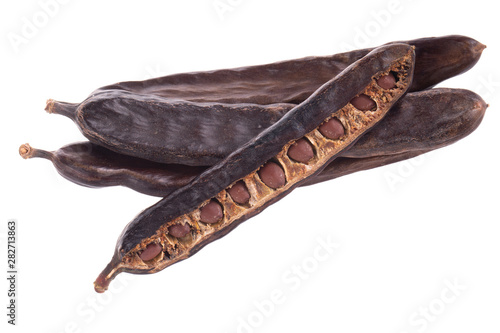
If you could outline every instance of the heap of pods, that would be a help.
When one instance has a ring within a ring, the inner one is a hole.
[[[241,223],[282,198],[296,187],[308,185],[410,158],[453,143],[474,131],[483,118],[487,105],[477,94],[463,89],[430,88],[448,78],[465,72],[477,62],[485,45],[463,36],[446,36],[390,43],[374,49],[366,49],[325,57],[313,57],[259,66],[216,71],[179,74],[138,82],[123,82],[99,88],[81,103],[68,103],[48,100],[46,111],[70,117],[89,141],[71,144],[52,152],[33,148],[28,144],[21,145],[19,152],[23,158],[39,157],[49,159],[62,176],[80,185],[95,187],[122,185],[146,194],[163,197],[159,202],[143,211],[127,225],[118,240],[113,258],[94,283],[96,292],[104,292],[118,272],[155,273],[194,254],[207,244],[223,236]]]

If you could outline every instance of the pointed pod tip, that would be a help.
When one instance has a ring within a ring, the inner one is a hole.
[[[104,293],[108,288],[111,282],[123,269],[119,256],[116,253],[111,260],[97,278],[94,283],[94,288],[97,293]]]
[[[114,277],[114,275],[110,276],[109,263],[108,266],[101,272],[97,278],[94,283],[94,290],[98,293],[104,293],[108,288],[111,281]]]
[[[477,55],[481,55],[482,53],[487,47],[486,45],[474,39],[470,39],[470,40],[468,44],[470,52]]]
[[[103,293],[107,290],[109,285],[109,281],[107,281],[106,277],[101,273],[98,277],[94,283],[94,290],[98,293]]]

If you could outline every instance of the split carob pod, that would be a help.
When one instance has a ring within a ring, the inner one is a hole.
[[[117,89],[140,94],[152,94],[168,98],[176,98],[188,101],[201,102],[270,104],[279,103],[301,103],[323,84],[330,80],[352,63],[369,53],[374,48],[367,48],[328,56],[302,58],[263,65],[210,71],[177,74],[141,81],[133,81],[117,83],[100,88],[95,93]],[[398,42],[415,46],[415,60],[414,79],[408,91],[417,91],[429,88],[449,78],[467,71],[478,61],[485,46],[472,38],[457,35],[423,38]]]
[[[82,103],[68,103],[49,100],[46,108],[47,112],[65,115],[74,120],[84,135],[92,142],[119,153],[162,163],[209,166],[215,164],[265,128],[272,117],[279,118],[296,103],[302,102],[321,85],[338,74],[350,64],[368,53],[373,49],[364,49],[325,57],[311,57],[265,65],[204,72],[178,74],[144,81],[124,82],[100,88]],[[410,90],[426,89],[450,77],[465,72],[477,62],[485,46],[471,38],[453,35],[449,36],[417,39],[404,42],[415,46],[416,57],[414,77]],[[227,122],[227,129],[217,132],[213,116],[223,117]],[[231,110],[239,110],[248,108],[250,116],[246,117],[241,113],[231,114]],[[189,125],[191,137],[186,136],[184,125]],[[210,145],[211,140],[217,140],[218,145]],[[254,104],[262,104],[261,109]]]
[[[153,273],[194,254],[207,244],[225,235],[241,223],[283,197],[307,179],[317,174],[340,153],[351,145],[382,118],[396,101],[405,94],[411,82],[414,63],[414,52],[412,47],[406,44],[394,44],[378,48],[350,66],[340,74],[321,87],[305,101],[289,112],[277,122],[185,186],[175,191],[141,213],[127,225],[118,240],[113,258],[94,283],[96,291],[104,292],[113,278],[120,272],[140,273]],[[394,75],[398,78],[393,87],[382,88],[376,83],[388,75]],[[295,158],[290,157],[292,145],[300,141],[306,144],[293,154]]]
[[[483,118],[486,108],[486,104],[479,95],[465,89],[436,88],[418,92],[409,93],[399,100],[382,120],[368,132],[317,175],[309,178],[307,182],[300,185],[308,185],[332,179],[355,172],[373,168],[400,161],[456,142],[475,130]],[[64,177],[78,184],[91,187],[123,185],[145,194],[163,197],[180,187],[185,186],[208,167],[162,164],[119,154],[89,142],[81,142],[67,145],[53,152],[33,148],[27,144],[22,144],[19,150],[23,158],[40,157],[51,160],[59,173]],[[223,131],[224,122],[222,117],[219,123]],[[269,127],[272,123],[262,125]],[[190,129],[186,126],[186,133]],[[219,145],[214,139],[214,144]]]

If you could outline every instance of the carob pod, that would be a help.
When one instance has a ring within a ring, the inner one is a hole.
[[[294,105],[285,103],[300,103],[322,84],[338,74],[351,63],[365,55],[372,49],[364,49],[326,57],[313,57],[265,65],[207,72],[178,74],[150,80],[120,83],[100,88],[82,103],[66,103],[49,100],[46,109],[49,113],[63,114],[73,119],[87,138],[92,142],[119,153],[158,162],[191,165],[213,165],[266,128],[272,117],[279,118]],[[471,38],[460,36],[447,36],[406,41],[416,47],[415,73],[411,91],[429,88],[443,80],[466,71],[477,62],[485,46]],[[239,110],[247,107],[252,116],[245,117],[240,113],[231,115],[231,110]],[[220,130],[220,119],[227,121],[227,128]],[[257,106],[244,103],[265,104],[279,103],[273,105]],[[184,126],[189,126],[191,135],[186,135]],[[219,144],[211,144],[214,140]]]
[[[94,283],[96,291],[104,292],[113,278],[120,272],[145,273],[154,273],[195,253],[208,243],[221,237],[244,221],[280,199],[307,179],[317,174],[341,152],[349,147],[364,133],[380,120],[409,87],[413,73],[414,53],[412,46],[404,44],[395,44],[374,50],[317,90],[314,94],[252,140],[234,152],[220,163],[216,164],[187,185],[177,190],[142,212],[128,224],[118,240],[113,258]],[[306,163],[292,161],[288,156],[288,150],[293,143],[303,137],[314,149],[314,157]],[[324,122],[331,122],[345,129],[342,136],[330,138],[322,135],[318,129]],[[231,187],[242,181],[250,199],[244,203],[236,203],[228,192]],[[392,73],[397,75],[397,84],[391,89],[383,89],[375,82],[381,77]],[[189,231],[182,237],[172,237],[168,230],[177,225],[189,226]],[[352,100],[359,95],[369,96],[374,105],[360,105]]]
[[[154,94],[159,96],[197,102],[242,103],[267,104],[282,103],[301,103],[323,84],[337,75],[349,65],[369,53],[374,48],[367,48],[329,56],[313,57],[285,61],[263,65],[210,71],[177,74],[141,81],[133,81],[117,83],[100,88],[96,92],[119,89],[141,94]],[[400,42],[415,46],[415,64],[414,77],[409,91],[416,91],[430,88],[444,80],[467,71],[479,60],[484,45],[469,37],[457,35],[415,39]]]
[[[207,167],[178,165],[157,163],[116,153],[100,146],[87,142],[80,142],[67,145],[53,152],[33,148],[28,144],[20,145],[19,154],[26,159],[35,157],[48,159],[52,162],[60,175],[73,182],[88,187],[125,186],[145,194],[162,197],[183,186],[207,169]]]
[[[317,175],[308,179],[307,184],[312,184],[336,178],[347,174],[380,166],[406,159],[455,142],[466,136],[476,129],[483,117],[486,109],[486,104],[479,95],[464,89],[437,88],[418,92],[409,93],[398,101],[389,112],[372,130],[365,134],[350,148],[342,152],[341,157],[336,159]],[[123,185],[142,193],[162,197],[187,184],[198,175],[205,171],[207,167],[198,167],[157,163],[120,154],[88,142],[72,143],[53,152],[32,148],[27,144],[21,145],[19,152],[24,158],[39,157],[50,159],[54,164],[58,172],[66,178],[81,185],[92,187]],[[293,144],[288,154],[293,158]],[[307,149],[309,154],[314,151],[305,143]],[[233,186],[233,192],[242,186]]]
[[[242,104],[199,103],[182,101],[174,101],[153,95],[143,95],[117,90],[111,90],[90,97],[77,108],[70,108],[58,111],[75,122],[83,134],[92,142],[116,152],[156,162],[192,165],[213,165],[263,130],[263,124],[268,125],[274,123],[294,106],[286,103],[268,105]]]

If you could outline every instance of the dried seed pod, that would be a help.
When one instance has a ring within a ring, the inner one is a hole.
[[[183,73],[141,81],[133,81],[117,83],[100,88],[96,92],[117,89],[142,94],[152,94],[168,98],[173,98],[196,102],[243,103],[263,104],[286,103],[301,103],[323,84],[337,75],[351,64],[374,49],[368,48],[329,56],[304,58],[263,65],[203,72]],[[413,81],[409,91],[417,91],[432,87],[438,83],[468,70],[477,62],[485,46],[472,38],[456,35],[416,39],[399,42],[415,46],[416,59]]]
[[[162,197],[180,187],[185,185],[201,173],[206,170],[206,167],[157,163],[120,154],[114,152],[89,142],[81,142],[68,145],[52,152],[34,148],[27,144],[23,144],[19,149],[20,155],[24,158],[40,157],[50,160],[60,175],[77,184],[89,187],[101,187],[122,185],[145,194]]]
[[[121,271],[137,273],[154,273],[195,253],[208,243],[226,234],[242,222],[283,197],[308,178],[315,175],[383,117],[394,103],[405,93],[411,83],[414,61],[414,50],[406,44],[393,44],[372,51],[319,89],[304,102],[297,106],[276,123],[222,161],[205,172],[186,186],[174,192],[138,215],[125,229],[119,239],[113,258],[94,283],[97,292],[105,291],[111,280]],[[285,185],[273,189],[265,185],[258,176],[259,168],[268,161],[279,164],[285,175]],[[307,164],[290,160],[287,155],[288,148],[301,137],[306,137],[314,146],[315,158]],[[321,123],[333,117],[340,119],[345,129],[345,135],[336,141],[322,136],[318,129]],[[227,194],[227,189],[242,179],[252,195],[247,205],[236,204]],[[200,211],[209,201],[221,206],[221,218],[215,223],[203,223],[200,219]],[[196,232],[188,239],[174,239],[168,233],[169,226],[178,223],[189,224]],[[349,101],[359,94],[366,94],[376,102],[376,111],[358,111]],[[397,89],[385,90],[376,84],[376,79],[392,71],[398,75]],[[144,262],[139,255],[152,243],[161,244],[164,250],[152,261]]]
[[[343,175],[399,161],[455,142],[471,133],[480,123],[486,109],[486,104],[479,95],[467,90],[459,89],[438,88],[407,94],[393,106],[388,114],[369,132],[365,134],[350,148],[342,153],[343,158],[338,158],[317,175],[309,179],[306,183],[311,184],[336,178]],[[51,160],[59,173],[69,180],[81,185],[92,187],[123,185],[145,194],[163,197],[180,187],[185,185],[208,168],[156,163],[116,153],[88,142],[69,144],[53,152],[48,152],[25,145],[21,145],[20,152],[24,158],[35,157],[43,157]],[[287,155],[293,160],[306,163],[315,155],[310,142],[305,139],[299,139],[290,148]],[[323,136],[334,139],[340,138],[340,124],[333,118],[318,127]],[[237,199],[246,202],[249,198],[244,192],[244,183],[227,191],[231,194],[234,190]],[[306,147],[295,153],[297,143]]]
[[[265,125],[273,124],[294,106],[287,104],[276,104],[263,106],[250,104],[222,104],[218,103],[204,104],[181,101],[172,101],[159,96],[134,94],[125,91],[113,90],[91,96],[76,108],[61,108],[56,111],[71,118],[87,138],[94,143],[119,153],[162,163],[173,163],[189,165],[213,165],[263,130]]]

